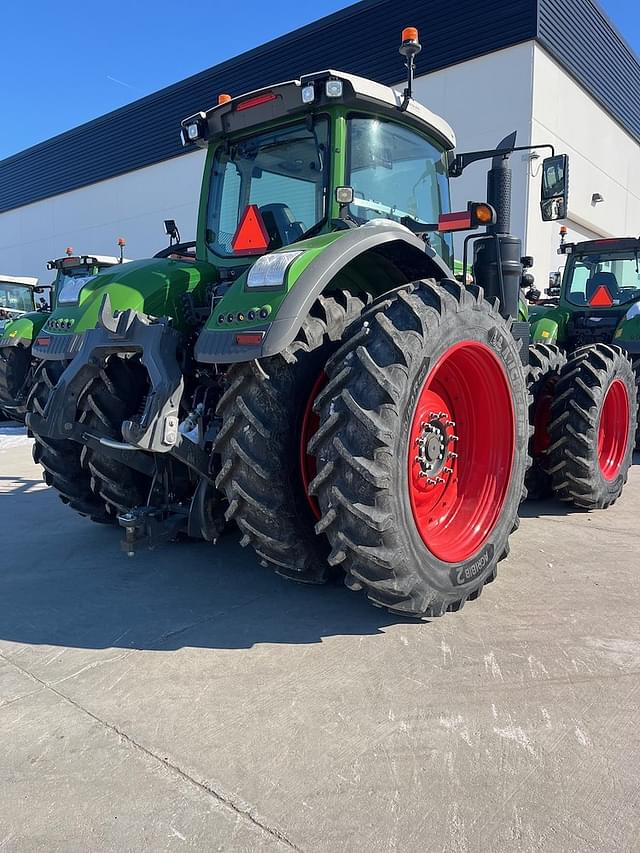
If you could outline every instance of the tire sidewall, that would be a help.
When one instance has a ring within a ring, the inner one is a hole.
[[[407,533],[407,558],[444,597],[458,599],[465,596],[465,591],[477,588],[490,575],[507,547],[508,538],[513,529],[522,495],[526,467],[529,432],[526,379],[518,347],[506,323],[481,312],[459,311],[459,323],[439,326],[443,333],[435,339],[425,339],[421,361],[410,368],[410,381],[407,385],[407,391],[400,403],[400,419],[394,443],[394,457],[400,462],[393,467],[392,503],[395,517],[400,518]],[[426,546],[417,528],[409,499],[408,441],[421,390],[439,359],[454,345],[464,340],[484,344],[493,352],[502,367],[511,393],[514,413],[514,453],[510,481],[499,518],[488,537],[472,556],[460,562],[448,563],[437,558]]]

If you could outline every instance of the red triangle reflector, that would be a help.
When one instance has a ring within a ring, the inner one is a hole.
[[[604,285],[599,285],[589,301],[590,306],[603,307],[609,307],[613,305],[613,300],[606,286]]]
[[[248,205],[245,209],[231,243],[233,251],[239,254],[261,254],[267,250],[269,243],[269,236],[259,209],[257,205]]]

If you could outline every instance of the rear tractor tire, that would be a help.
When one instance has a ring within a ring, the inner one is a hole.
[[[577,348],[561,371],[551,408],[549,468],[555,495],[560,499],[585,509],[602,509],[612,504],[620,495],[627,479],[635,441],[637,413],[636,382],[631,362],[626,354],[617,347],[600,343]]]
[[[539,500],[550,497],[553,493],[551,478],[548,472],[549,427],[551,418],[551,405],[560,373],[567,361],[567,356],[558,346],[539,343],[533,343],[529,348],[528,386],[530,397],[530,423],[532,434],[529,443],[529,452],[532,462],[525,479],[528,499]]]
[[[346,329],[362,312],[366,302],[346,292],[320,297],[304,322],[296,338],[283,353],[254,362],[232,365],[228,372],[228,386],[217,406],[222,425],[213,450],[220,455],[221,468],[216,482],[228,499],[227,520],[236,522],[242,534],[241,545],[251,545],[262,562],[272,565],[280,575],[305,583],[324,583],[334,573],[326,562],[329,549],[326,539],[315,535],[314,524],[319,516],[317,504],[307,495],[307,485],[315,474],[315,461],[306,452],[307,443],[317,424],[312,408],[315,397],[325,381],[324,369],[327,359],[337,348]]]
[[[348,587],[365,590],[372,603],[406,615],[434,617],[460,608],[467,600],[477,598],[484,585],[495,578],[498,562],[508,555],[508,538],[518,524],[518,509],[523,493],[529,429],[526,376],[510,326],[484,298],[481,289],[446,280],[437,285],[427,281],[413,283],[378,300],[364,314],[326,368],[330,380],[315,402],[321,425],[309,445],[317,460],[318,472],[309,489],[318,499],[322,514],[315,530],[326,534],[331,545],[329,563],[344,568]]]
[[[98,523],[109,523],[112,519],[107,510],[103,500],[94,494],[90,485],[90,474],[81,463],[81,445],[71,440],[53,439],[34,433],[33,459],[44,468],[43,479],[47,485],[57,490],[62,501],[82,515]],[[68,363],[61,361],[42,361],[34,375],[34,383],[27,399],[27,410],[43,417],[48,398]]]
[[[26,387],[31,368],[31,347],[17,346],[0,348],[0,411],[6,411],[8,417],[23,424],[26,412]]]

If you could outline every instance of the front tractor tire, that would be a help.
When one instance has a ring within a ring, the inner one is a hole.
[[[220,471],[216,482],[228,500],[227,520],[236,522],[242,534],[241,545],[252,545],[261,561],[274,567],[279,574],[301,582],[320,583],[327,581],[332,573],[327,563],[329,548],[325,538],[316,536],[313,525],[319,516],[317,504],[307,495],[307,484],[315,474],[315,461],[305,453],[308,440],[316,425],[311,405],[324,381],[324,367],[328,357],[335,351],[349,324],[361,314],[366,302],[346,292],[320,297],[305,320],[295,340],[280,354],[254,362],[234,365],[229,368],[227,388],[217,405],[222,424],[214,448],[220,456]]]
[[[372,603],[406,615],[434,617],[459,608],[469,599],[477,598],[485,584],[495,578],[498,562],[508,554],[508,538],[518,524],[518,507],[523,494],[529,427],[525,371],[510,326],[484,298],[481,289],[446,280],[437,285],[426,281],[413,283],[374,303],[327,366],[329,381],[315,403],[321,425],[309,445],[317,460],[318,472],[311,486],[323,513],[315,529],[327,536],[331,545],[329,563],[344,568],[348,587],[365,590]]]
[[[79,418],[88,431],[116,441],[122,441],[122,422],[132,417],[137,413],[148,390],[147,374],[138,357],[124,358],[117,355],[111,355],[104,366],[83,391],[78,402]],[[90,472],[90,486],[97,499],[103,501],[114,520],[122,513],[147,503],[152,485],[152,478],[112,458],[108,454],[84,445],[81,452],[81,461],[84,469]]]
[[[530,422],[532,433],[529,443],[529,451],[532,462],[525,479],[528,499],[540,500],[550,497],[553,492],[551,478],[548,472],[548,452],[550,444],[549,429],[551,418],[551,405],[560,374],[567,361],[567,356],[557,345],[534,343],[529,348],[528,386],[530,398]]]
[[[622,492],[631,463],[636,432],[637,410],[636,381],[631,363],[627,355],[618,347],[600,343],[577,348],[560,374],[551,408],[549,470],[556,497],[583,509],[603,509],[614,503]]]
[[[88,517],[97,523],[108,523],[113,520],[106,508],[104,501],[93,493],[90,482],[91,474],[81,463],[81,445],[73,441],[64,439],[52,439],[34,432],[33,459],[44,468],[43,479],[47,485],[57,490],[62,501],[83,516]],[[49,396],[69,362],[63,361],[42,361],[34,375],[34,382],[27,400],[27,411],[44,417],[45,409]]]
[[[4,410],[11,419],[24,423],[26,411],[26,401],[28,381],[31,371],[31,347],[17,346],[0,348],[0,412]]]

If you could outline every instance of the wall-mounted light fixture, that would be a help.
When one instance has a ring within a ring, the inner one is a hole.
[[[594,193],[593,193],[591,198],[591,202],[594,206],[599,203],[604,202],[604,198],[602,194],[596,192]]]

